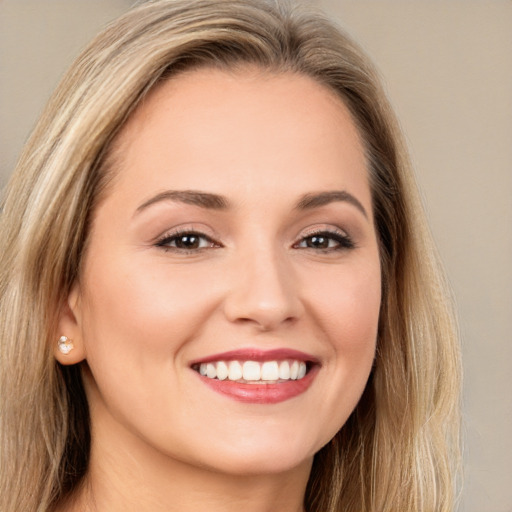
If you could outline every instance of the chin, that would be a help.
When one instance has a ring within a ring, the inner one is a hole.
[[[289,433],[282,435],[272,435],[261,432],[259,437],[240,435],[225,443],[220,441],[214,443],[215,447],[208,450],[207,460],[203,457],[203,464],[212,470],[232,475],[249,476],[277,474],[289,472],[302,467],[310,467],[315,453],[326,443],[312,443],[311,440],[297,434]]]
[[[214,466],[209,466],[210,469],[217,472],[237,476],[242,476],[247,477],[252,476],[275,475],[288,473],[303,467],[310,468],[313,459],[313,455],[298,457],[297,454],[287,457],[263,456],[260,454],[252,456],[241,456],[224,459],[221,463]]]

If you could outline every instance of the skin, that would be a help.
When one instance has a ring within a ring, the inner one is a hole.
[[[158,511],[300,511],[314,454],[334,436],[353,410],[364,389],[374,357],[381,294],[379,257],[365,160],[360,137],[342,100],[308,77],[288,73],[270,74],[253,68],[230,72],[202,69],[179,75],[154,90],[125,125],[115,144],[116,175],[111,188],[94,213],[90,239],[80,279],[61,314],[60,332],[73,339],[75,348],[67,357],[56,351],[56,357],[64,364],[82,363],[92,422],[92,454],[86,484],[61,510]],[[191,361],[238,348],[292,348],[312,355],[320,361],[318,375],[305,393],[276,404],[245,404],[212,391],[190,366]],[[200,191],[223,196],[230,206],[222,210],[155,197],[167,191]],[[333,191],[347,192],[357,201],[337,200],[305,209],[295,208],[304,195]],[[177,248],[176,230],[203,233],[199,248]],[[353,247],[345,247],[328,234],[315,246],[311,235],[320,231],[349,237]]]

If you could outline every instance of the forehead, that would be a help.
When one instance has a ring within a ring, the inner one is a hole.
[[[185,72],[169,79],[152,90],[139,106],[118,135],[114,147],[116,181],[139,182],[138,193],[143,188],[158,190],[163,188],[208,189],[213,192],[226,193],[226,185],[250,190],[266,181],[288,182],[291,193],[296,183],[301,188],[339,187],[340,176],[349,188],[367,188],[367,176],[363,145],[350,113],[339,96],[325,86],[309,77],[291,72],[273,73],[254,68],[227,71],[207,68]],[[324,183],[318,181],[323,175]]]

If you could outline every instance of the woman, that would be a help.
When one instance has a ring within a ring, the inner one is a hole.
[[[377,511],[449,511],[454,507],[454,470],[457,459],[459,369],[458,350],[449,303],[396,124],[371,66],[351,41],[317,13],[255,0],[201,1],[156,0],[133,9],[98,36],[75,63],[52,98],[26,148],[4,198],[1,231],[3,254],[1,270],[2,415],[1,510],[188,510]]]

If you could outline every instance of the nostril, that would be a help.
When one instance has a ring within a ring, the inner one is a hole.
[[[297,318],[289,316],[290,317],[283,318],[277,315],[275,317],[259,315],[255,315],[253,318],[247,317],[238,318],[233,322],[241,325],[246,324],[250,325],[251,324],[255,325],[259,331],[264,332],[272,331],[274,329],[280,326],[286,325],[290,325],[297,321]]]

